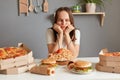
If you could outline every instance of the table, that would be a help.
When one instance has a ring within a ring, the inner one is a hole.
[[[56,68],[55,75],[50,76],[44,75],[33,74],[28,72],[20,74],[12,75],[8,75],[0,74],[0,80],[120,80],[120,74],[114,73],[110,73],[97,71],[94,69],[92,73],[83,75],[71,73],[68,71],[67,72],[66,66],[59,66]],[[99,63],[99,58],[97,57],[87,57],[81,58],[82,57],[76,59],[84,60],[92,62],[93,66],[94,68],[95,66],[95,65],[98,61]],[[37,59],[34,61],[38,62],[41,60]]]

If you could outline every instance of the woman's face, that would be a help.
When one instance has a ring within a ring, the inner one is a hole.
[[[67,26],[71,24],[69,16],[67,12],[66,11],[62,11],[58,13],[58,16],[57,23],[61,28],[63,31],[65,30]]]

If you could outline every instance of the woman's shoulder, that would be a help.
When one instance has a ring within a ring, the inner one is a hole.
[[[48,28],[47,31],[48,34],[53,34],[54,32],[52,28]]]
[[[47,31],[53,32],[53,29],[52,28],[48,28]]]
[[[75,32],[79,32],[80,34],[80,30],[77,28],[76,27]]]

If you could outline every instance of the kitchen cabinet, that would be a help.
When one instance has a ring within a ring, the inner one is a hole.
[[[104,22],[105,12],[99,12],[91,13],[82,12],[78,13],[71,13],[74,15],[98,15],[100,20],[100,24],[102,28]]]

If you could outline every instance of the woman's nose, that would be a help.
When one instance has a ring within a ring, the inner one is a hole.
[[[65,19],[64,21],[63,19],[62,25],[65,25],[66,23]]]

